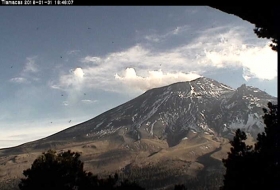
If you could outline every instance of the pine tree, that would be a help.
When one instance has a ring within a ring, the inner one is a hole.
[[[270,101],[268,105],[269,110],[264,108],[263,110],[265,114],[263,117],[264,122],[266,126],[264,133],[258,134],[257,141],[255,145],[255,150],[256,160],[258,160],[258,166],[260,171],[260,175],[258,177],[258,187],[265,189],[280,189],[280,128],[278,124],[278,116],[277,118],[278,112],[277,105],[273,105]]]
[[[184,184],[179,184],[174,186],[174,190],[187,190],[187,189]]]
[[[236,132],[234,139],[230,142],[232,146],[231,150],[228,154],[228,158],[223,160],[224,165],[226,168],[226,173],[224,176],[224,184],[221,188],[222,190],[241,189],[264,189],[279,190],[280,188],[280,129],[278,125],[278,112],[277,105],[273,105],[270,101],[268,104],[269,111],[263,108],[264,114],[263,118],[265,126],[265,131],[258,135],[257,141],[254,146],[254,148],[245,144],[244,140],[246,140],[246,134],[239,129]]]
[[[29,169],[23,171],[23,173],[26,178],[22,178],[19,184],[19,189],[22,190],[88,190],[116,190],[114,189],[121,190],[131,189],[140,190],[144,190],[144,188],[140,187],[137,183],[126,180],[117,187],[118,177],[117,173],[112,177],[110,174],[109,177],[105,179],[98,179],[98,176],[93,174],[89,172],[84,171],[83,166],[83,162],[79,160],[81,153],[68,151],[57,154],[54,150],[50,150],[45,152],[34,161],[32,165]]]
[[[23,173],[26,178],[21,179],[19,186],[20,190],[32,190],[38,189],[45,190],[49,189],[58,190],[71,190],[79,186],[84,179],[88,175],[83,170],[83,163],[79,160],[80,154],[76,152],[66,151],[68,152],[64,152],[57,154],[54,150],[50,150],[45,152],[34,161],[32,165],[29,169],[23,171]]]
[[[246,178],[246,169],[244,166],[248,164],[248,161],[246,156],[248,156],[253,153],[252,152],[252,146],[249,146],[244,142],[247,138],[246,133],[242,131],[239,129],[237,129],[234,138],[230,143],[232,146],[229,153],[228,154],[228,158],[222,160],[226,169],[226,173],[224,176],[224,185],[221,189],[225,190],[242,189],[244,189],[240,187],[245,184],[243,182]]]

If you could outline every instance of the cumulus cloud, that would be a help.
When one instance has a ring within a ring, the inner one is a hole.
[[[54,82],[49,82],[49,84],[52,88],[57,89],[65,90],[74,89],[80,89],[80,88],[83,83],[84,76],[84,72],[83,69],[78,67],[73,70],[72,71],[71,69],[69,74],[61,75],[59,79],[59,83],[58,84],[54,84]]]
[[[242,28],[234,27],[228,30],[224,30],[228,27],[217,27],[201,32],[201,36],[195,39],[193,45],[192,49],[203,48],[205,53],[198,56],[197,62],[201,67],[207,65],[212,67],[221,68],[231,68],[231,67],[243,69],[243,76],[245,80],[249,80],[252,78],[264,79],[271,80],[277,77],[277,53],[271,50],[269,46],[269,42],[254,44],[250,43],[251,37],[242,30]]]
[[[266,46],[261,48],[259,47],[253,48],[243,52],[240,55],[240,59],[242,63],[243,69],[243,76],[244,78],[248,77],[253,78],[258,78],[262,80],[266,79],[269,80],[273,80],[276,76],[277,78],[277,64],[275,64],[277,59],[277,55],[275,52],[271,51],[271,49],[268,43]]]
[[[127,68],[125,71],[124,76],[119,76],[117,73],[114,78],[120,81],[124,84],[140,90],[145,91],[149,89],[163,86],[171,84],[177,82],[189,81],[201,77],[200,75],[193,73],[188,73],[188,74],[180,72],[174,73],[164,73],[160,70],[156,71],[148,71],[148,76],[146,77],[141,76],[137,75],[135,69],[131,68]]]
[[[53,87],[61,88],[76,87],[83,85],[89,88],[96,88],[124,93],[123,88],[118,88],[121,86],[132,89],[137,88],[143,90],[169,84],[176,82],[190,80],[190,72],[194,77],[202,76],[209,71],[219,68],[224,68],[243,69],[243,76],[245,80],[250,80],[254,78],[271,80],[277,77],[277,53],[271,50],[267,41],[258,40],[242,27],[229,26],[215,27],[197,32],[195,36],[179,46],[163,50],[155,49],[152,45],[146,46],[142,44],[137,44],[127,49],[102,56],[86,56],[80,63],[95,63],[93,64],[87,64],[82,68],[77,68],[71,73],[60,76],[59,82],[53,83]],[[154,39],[164,36],[166,40],[172,40],[175,35],[188,33],[188,26],[182,26],[169,31],[165,34],[159,35],[153,35]]]
[[[76,68],[74,71],[75,78],[76,77],[79,79],[83,79],[84,73],[82,69],[80,68]]]
[[[79,67],[70,70],[68,74],[63,74],[59,77],[58,82],[56,81],[49,81],[48,84],[51,88],[58,90],[64,91],[65,101],[61,103],[63,104],[61,105],[68,106],[73,105],[79,101],[83,94],[81,92],[85,85],[84,79],[85,77],[84,76],[85,74],[83,69]]]

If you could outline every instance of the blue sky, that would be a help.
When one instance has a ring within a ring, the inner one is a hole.
[[[272,95],[277,97],[277,53],[269,49],[269,40],[257,38],[253,31],[254,25],[237,17],[206,6],[83,6],[63,7],[59,6],[14,7],[0,7],[0,106],[0,148],[14,146],[44,137],[94,117],[139,95],[152,88],[171,84],[176,82],[192,80],[200,76],[208,77],[235,88],[245,84],[257,87]]]

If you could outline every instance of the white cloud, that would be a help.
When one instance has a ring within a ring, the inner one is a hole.
[[[175,30],[174,29],[172,33],[175,35],[179,33],[180,29],[178,26]]]
[[[77,78],[82,79],[83,79],[84,73],[82,69],[81,68],[77,68],[74,70],[74,74]]]
[[[277,78],[277,64],[274,63],[277,59],[277,53],[271,50],[271,49],[268,44],[264,47],[256,47],[248,50],[241,53],[240,57],[244,70],[243,74],[244,78],[249,76],[252,78],[258,78],[262,80],[273,80],[276,76]]]
[[[79,67],[76,68],[72,70],[70,70],[68,74],[64,74],[59,77],[58,82],[56,81],[49,81],[48,84],[52,89],[62,90],[65,98],[63,102],[62,101],[62,105],[67,106],[74,105],[78,102],[79,102],[83,94],[80,92],[83,90],[86,83],[84,81],[85,77],[84,76],[85,74],[83,69]]]
[[[81,62],[90,63],[88,62],[98,63],[102,60],[98,57],[95,57],[87,56],[81,60]]]
[[[16,78],[12,78],[11,77],[10,82],[19,83],[27,83],[27,80],[25,78],[19,77],[14,77]]]
[[[239,68],[243,69],[243,77],[247,80],[254,78],[273,80],[277,75],[277,53],[271,50],[267,41],[256,40],[256,37],[242,28],[229,25],[227,26],[210,28],[203,31],[198,31],[195,37],[178,47],[160,51],[150,46],[147,47],[141,44],[138,44],[122,51],[110,53],[102,57],[92,56],[87,56],[80,62],[88,62],[99,63],[94,65],[87,64],[87,66],[76,70],[69,74],[62,75],[59,80],[52,84],[53,88],[72,88],[82,86],[89,88],[98,88],[103,90],[114,91],[122,93],[128,93],[123,89],[134,89],[135,86],[140,89],[144,90],[155,87],[170,84],[176,82],[188,80],[189,73],[197,74],[202,76],[208,71],[217,68]],[[173,33],[183,32],[189,32],[187,26],[181,26],[161,36],[166,36],[166,40],[172,40]]]
[[[148,75],[147,77],[143,77],[136,74],[136,71],[132,68],[126,68],[124,76],[119,76],[117,73],[115,76],[116,79],[120,81],[124,84],[136,89],[141,89],[139,90],[145,91],[149,89],[163,86],[171,84],[177,82],[189,81],[201,77],[200,75],[193,73],[188,73],[188,74],[180,72],[174,73],[164,73],[160,70],[156,71],[148,71]]]
[[[69,55],[76,54],[81,51],[79,50],[71,50],[66,53]]]
[[[34,76],[39,70],[37,64],[35,62],[36,56],[32,56],[34,57],[28,57],[26,58],[26,62],[22,71],[20,72],[19,77],[15,77],[10,79],[10,83],[11,82],[22,84],[30,83],[30,81],[39,81],[40,79],[38,77]]]
[[[38,67],[35,62],[36,57],[29,57],[28,56],[27,61],[25,65],[25,67],[23,71],[24,72],[30,72],[34,73],[38,71]]]
[[[99,102],[97,101],[99,100],[95,100],[83,99],[84,100],[80,100],[84,103],[91,104]]]
[[[145,39],[149,41],[155,42],[159,42],[160,40],[160,38],[158,36],[154,35],[149,35],[145,36]]]
[[[200,56],[197,62],[201,65],[208,65],[212,67],[220,68],[231,67],[238,67],[243,68],[243,76],[245,80],[250,80],[250,78],[255,78],[271,80],[277,77],[277,53],[271,50],[268,43],[261,43],[253,45],[247,42],[247,41],[251,40],[249,34],[246,34],[242,29],[238,27],[234,27],[229,30],[224,31],[226,27],[216,27],[202,32],[200,37],[194,40],[197,47],[193,47],[196,49],[200,47],[204,49],[205,56]]]
[[[144,36],[144,40],[145,39],[152,42],[159,42],[163,40],[167,40],[165,39],[170,38],[179,34],[184,33],[185,33],[190,30],[190,26],[188,25],[182,25],[184,26],[179,26],[175,28],[171,29],[166,32],[162,34],[158,34],[154,33],[149,35]]]
[[[83,84],[84,74],[84,70],[78,67],[73,70],[70,70],[70,73],[68,74],[61,75],[59,79],[59,83],[58,84],[54,84],[54,82],[50,82],[48,83],[51,88],[65,90],[72,89],[76,89],[76,90],[80,89]]]

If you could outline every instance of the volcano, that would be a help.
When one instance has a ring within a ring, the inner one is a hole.
[[[165,173],[170,170],[175,171],[179,170],[180,176],[196,176],[198,172],[206,168],[217,167],[217,160],[221,169],[221,159],[226,156],[226,152],[229,148],[229,141],[237,128],[241,128],[253,139],[264,130],[264,125],[262,120],[263,108],[267,107],[268,102],[277,103],[277,98],[272,96],[261,90],[250,86],[242,85],[236,89],[208,78],[201,77],[191,81],[175,83],[167,86],[152,89],[137,97],[125,103],[103,113],[94,118],[39,140],[31,142],[15,147],[0,150],[0,169],[9,171],[2,175],[2,181],[12,177],[19,178],[21,174],[16,167],[23,169],[30,166],[33,160],[41,153],[49,149],[60,151],[69,149],[82,152],[82,158],[86,168],[99,174],[106,174],[117,171],[127,175],[135,168],[144,168],[149,172],[152,166],[161,169],[155,169]],[[208,161],[203,162],[205,155],[208,155]],[[147,189],[158,186],[149,187],[142,182]],[[144,176],[143,169],[140,176]],[[209,163],[211,159],[215,161]],[[177,178],[177,183],[181,182]],[[165,181],[164,176],[161,180]]]

